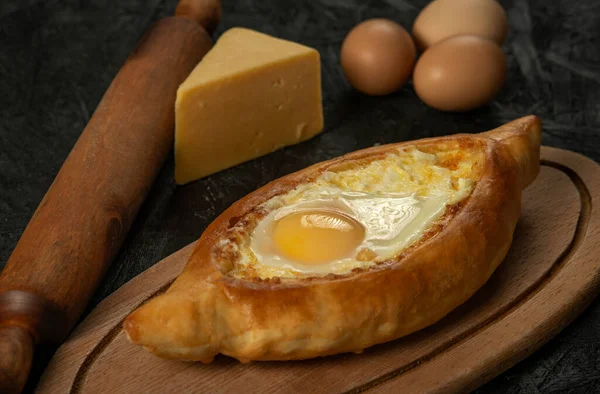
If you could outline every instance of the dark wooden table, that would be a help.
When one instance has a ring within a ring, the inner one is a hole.
[[[469,113],[448,115],[429,108],[420,102],[409,84],[396,94],[381,98],[363,97],[348,86],[339,67],[339,50],[343,38],[354,24],[371,17],[390,17],[408,28],[427,0],[321,0],[317,1],[225,0],[223,22],[218,32],[234,26],[244,26],[313,46],[321,52],[326,132],[312,141],[283,150],[182,187],[174,186],[172,156],[168,161],[140,213],[120,253],[90,305],[90,309],[117,288],[164,257],[197,239],[209,222],[234,201],[275,178],[324,159],[376,144],[461,132],[479,132],[531,112],[542,117],[544,126],[543,144],[579,151],[600,163],[600,2],[593,0],[528,0],[501,1],[509,15],[510,33],[504,48],[508,56],[509,76],[503,91],[491,105]],[[32,214],[111,81],[140,35],[154,20],[173,12],[175,0],[82,1],[70,0],[3,0],[0,4],[0,268],[4,265]],[[493,392],[600,392],[600,300],[596,300],[578,319],[536,353],[478,390],[482,393]],[[38,377],[45,362],[41,360],[33,371],[33,381]]]

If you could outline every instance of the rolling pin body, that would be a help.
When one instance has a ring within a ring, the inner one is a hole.
[[[41,341],[61,341],[72,329],[117,252],[143,201],[173,145],[174,105],[177,88],[212,45],[211,38],[204,28],[191,20],[181,17],[169,17],[159,21],[146,33],[113,81],[26,228],[0,276],[0,337],[7,345],[0,348],[0,392],[20,391],[27,376],[32,354],[32,346]]]

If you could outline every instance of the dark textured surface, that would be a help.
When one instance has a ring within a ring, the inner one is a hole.
[[[317,1],[225,0],[223,22],[218,32],[233,26],[245,26],[313,46],[321,52],[326,132],[312,141],[270,155],[182,187],[174,187],[172,156],[163,170],[130,233],[123,248],[90,305],[90,309],[125,282],[168,255],[196,239],[210,222],[232,202],[275,178],[325,159],[372,145],[438,135],[485,130],[531,112],[544,119],[543,144],[574,150],[600,161],[600,1],[562,1],[531,0],[502,1],[509,14],[510,34],[504,47],[509,61],[509,78],[501,94],[489,106],[466,114],[445,114],[426,107],[416,97],[410,85],[389,97],[369,98],[354,92],[345,81],[339,65],[339,50],[343,37],[354,24],[369,17],[389,17],[409,28],[426,0],[323,0]],[[4,265],[31,216],[109,84],[142,32],[155,20],[174,11],[175,0],[87,1],[65,0],[1,0],[0,5],[0,268]],[[600,300],[596,300],[578,319],[536,353],[478,390],[482,393],[600,392]]]

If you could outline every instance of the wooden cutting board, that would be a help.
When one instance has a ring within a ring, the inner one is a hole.
[[[444,393],[469,391],[489,380],[529,355],[573,320],[600,291],[600,165],[574,152],[544,147],[542,151],[542,170],[536,181],[524,192],[522,213],[509,254],[485,286],[467,302],[438,323],[413,335],[368,349],[361,354],[348,354],[297,362],[255,362],[246,365],[220,355],[211,365],[163,360],[129,343],[121,331],[121,324],[126,315],[152,297],[166,290],[183,268],[193,248],[193,244],[168,257],[130,281],[101,303],[76,329],[55,355],[41,379],[38,388],[39,393],[170,393],[193,392],[227,393],[362,392]]]

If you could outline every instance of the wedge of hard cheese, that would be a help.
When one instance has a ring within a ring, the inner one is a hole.
[[[178,90],[176,104],[175,154],[175,179],[178,184],[183,184],[271,152],[280,148],[307,140],[322,131],[323,127],[319,53],[314,49],[243,28],[233,28],[223,34],[212,49],[196,67]]]

